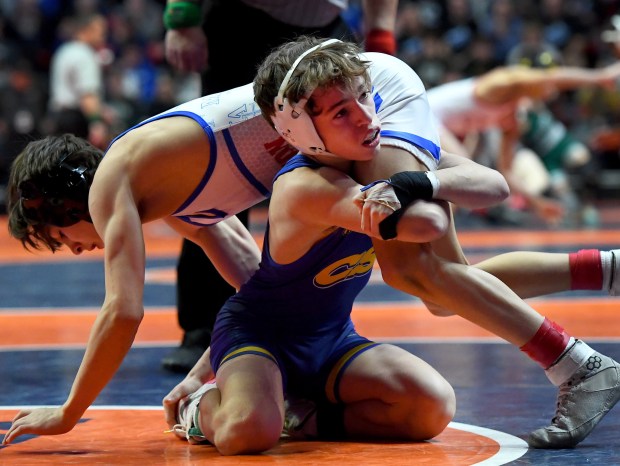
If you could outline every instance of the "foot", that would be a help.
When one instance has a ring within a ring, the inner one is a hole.
[[[285,401],[285,414],[284,425],[281,438],[288,438],[296,440],[307,440],[317,438],[316,419],[316,412],[317,408],[315,403],[309,400],[288,397]]]
[[[620,399],[620,367],[618,363],[610,358],[596,352],[577,371],[572,378],[560,386],[555,417],[551,420],[551,425],[534,431],[530,435],[528,439],[529,446],[533,448],[572,448],[585,439],[594,428]]]
[[[210,390],[216,388],[216,381],[204,384],[200,389],[180,400],[177,409],[177,424],[170,430],[180,438],[187,439],[190,444],[199,444],[210,443],[200,429],[198,420],[199,414],[199,403],[203,395]]]
[[[206,329],[198,329],[187,331],[184,335],[181,345],[174,350],[162,359],[162,367],[167,370],[172,372],[185,374],[189,372],[208,347],[210,343],[211,331]]]

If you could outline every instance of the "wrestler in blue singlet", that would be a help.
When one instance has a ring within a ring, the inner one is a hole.
[[[325,396],[332,402],[338,401],[338,382],[341,375],[351,361],[365,350],[377,345],[356,333],[350,317],[354,300],[369,280],[375,258],[371,239],[366,235],[338,228],[314,244],[306,254],[294,262],[284,265],[277,263],[270,257],[267,226],[260,268],[235,296],[230,298],[218,314],[211,343],[211,360],[214,371],[226,361],[243,354],[258,354],[271,359],[278,364],[283,376],[287,393],[317,400]],[[277,177],[301,167],[317,168],[321,166],[305,156],[297,155],[278,172]]]

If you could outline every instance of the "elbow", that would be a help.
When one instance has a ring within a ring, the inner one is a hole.
[[[141,302],[127,302],[126,300],[118,299],[114,299],[110,300],[107,300],[102,309],[102,313],[106,314],[106,320],[127,328],[135,327],[136,329],[141,323],[144,316],[144,309]]]
[[[471,196],[458,204],[464,207],[473,208],[484,208],[496,205],[501,203],[509,197],[510,193],[509,185],[505,177],[498,171],[493,169],[489,169],[483,180],[479,183],[474,195]]]
[[[494,187],[493,192],[495,193],[496,203],[501,203],[509,197],[510,193],[510,189],[507,181],[505,177],[499,172],[494,170],[495,174]]]

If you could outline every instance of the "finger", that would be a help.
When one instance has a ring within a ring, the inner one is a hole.
[[[372,208],[372,204],[366,202],[362,205],[361,226],[362,232],[369,234],[370,233],[371,223]]]
[[[23,409],[25,410],[20,410],[15,416],[12,421],[12,423],[14,423],[18,420],[28,415],[33,411],[29,409]]]
[[[20,425],[17,425],[13,424],[9,429],[5,435],[3,440],[3,444],[9,444],[15,439],[21,435],[28,433],[28,429],[25,428]]]
[[[176,404],[173,405],[167,404],[164,405],[164,410],[165,420],[169,427],[171,428],[177,423],[176,412]]]
[[[364,198],[357,195],[353,198],[354,205],[358,208],[358,209],[361,215],[363,208],[364,202]]]
[[[377,238],[381,238],[380,227],[379,229],[380,224],[387,216],[386,209],[376,209],[372,218],[372,224],[371,235]]]

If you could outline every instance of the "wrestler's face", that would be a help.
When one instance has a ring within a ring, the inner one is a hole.
[[[311,95],[314,103],[312,118],[314,125],[328,152],[348,160],[370,160],[378,153],[380,142],[380,123],[376,113],[374,102],[368,84],[364,82],[363,78],[359,77],[353,91],[339,87],[334,87],[318,89]]]
[[[94,225],[83,220],[75,224],[67,227],[61,227],[51,226],[49,231],[52,238],[68,247],[74,254],[78,255],[85,251],[91,251],[94,249],[102,249],[104,245],[102,240],[96,231]]]

